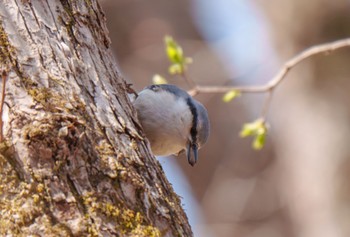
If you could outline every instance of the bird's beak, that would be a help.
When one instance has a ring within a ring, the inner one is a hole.
[[[189,143],[187,146],[186,152],[189,164],[192,166],[194,166],[196,163],[198,159],[198,149],[197,145]],[[193,157],[191,154],[193,151]]]

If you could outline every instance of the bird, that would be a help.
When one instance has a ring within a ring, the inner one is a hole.
[[[185,151],[189,165],[193,166],[197,163],[198,157],[198,150],[207,142],[210,131],[210,124],[207,110],[202,104],[193,98],[185,91],[174,85],[168,84],[161,84],[157,85],[151,85],[144,88],[138,95],[133,104],[136,109],[138,117],[147,138],[150,142],[152,153],[157,156],[177,155]]]

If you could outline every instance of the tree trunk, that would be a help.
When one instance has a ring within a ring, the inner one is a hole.
[[[178,196],[174,192],[159,164],[151,154],[127,95],[128,86],[118,72],[111,50],[104,15],[99,4],[94,0],[84,1],[62,0],[1,0],[0,5],[0,59],[1,67],[8,70],[9,74],[6,86],[5,110],[3,115],[5,139],[0,145],[0,235],[17,236],[37,235],[42,236],[193,236]]]

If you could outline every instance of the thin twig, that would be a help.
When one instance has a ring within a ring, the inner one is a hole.
[[[273,94],[273,90],[269,90],[267,96],[264,101],[263,107],[261,113],[261,117],[264,121],[266,120],[266,116],[271,102]]]
[[[350,38],[346,38],[332,42],[319,45],[313,46],[298,54],[286,62],[274,77],[267,84],[258,86],[233,87],[227,86],[195,86],[188,92],[192,95],[196,95],[200,93],[225,93],[234,90],[240,91],[242,93],[264,93],[272,90],[281,83],[291,69],[304,60],[312,56],[323,53],[330,53],[336,50],[346,47],[350,47]]]
[[[303,51],[292,58],[285,63],[278,72],[268,83],[264,85],[254,86],[236,87],[224,86],[204,86],[194,85],[194,87],[188,92],[192,97],[200,93],[225,93],[233,90],[237,90],[241,93],[269,93],[269,94],[265,101],[262,112],[262,118],[265,118],[270,104],[272,95],[274,90],[284,79],[290,70],[298,64],[312,56],[323,53],[330,53],[336,50],[346,47],[350,47],[350,38],[346,38],[328,43],[313,46]]]
[[[334,51],[345,47],[349,47],[350,45],[350,38],[346,38],[328,43],[313,46],[300,53],[285,63],[284,65],[276,75],[268,84],[268,88],[275,88],[285,77],[289,71],[291,69],[304,60],[312,56],[323,53],[330,53]]]
[[[196,83],[189,77],[187,75],[185,71],[184,71],[179,75],[184,78],[184,79],[188,85],[188,86],[192,88],[196,87]]]
[[[240,87],[220,86],[196,86],[188,92],[190,95],[194,96],[199,94],[200,93],[225,93],[234,90],[236,90],[242,93],[263,93],[267,92],[270,88],[271,87],[267,84],[268,85],[256,86],[244,86]]]
[[[3,107],[5,99],[5,93],[7,77],[8,75],[6,70],[3,70],[2,73],[2,92],[1,96],[0,111],[0,142],[2,142],[4,137],[3,136],[3,117],[2,119],[3,113]]]

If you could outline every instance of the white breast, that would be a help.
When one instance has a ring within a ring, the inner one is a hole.
[[[159,91],[155,92],[151,90],[147,89],[141,92],[135,101],[134,104],[137,110],[139,119],[142,125],[147,137],[151,144],[152,152],[156,155],[168,155],[177,153],[183,149],[184,149],[188,140],[192,123],[192,115],[185,100],[181,99],[176,99],[174,95],[166,91]]]

